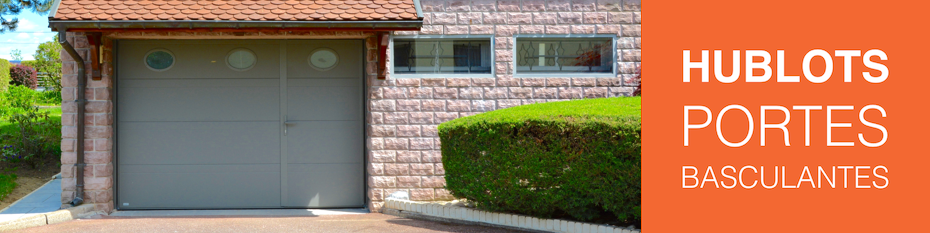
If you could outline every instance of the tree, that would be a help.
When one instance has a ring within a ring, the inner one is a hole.
[[[4,33],[10,31],[15,31],[18,23],[18,18],[9,19],[4,16],[14,16],[19,14],[24,10],[30,10],[36,13],[43,14],[47,13],[51,8],[54,1],[52,0],[0,0],[0,33]]]
[[[61,45],[57,42],[58,38],[56,34],[55,39],[40,44],[34,55],[35,61],[34,67],[38,73],[45,73],[45,86],[50,87],[56,91],[61,91],[61,76],[62,64],[60,58],[60,50],[62,49]]]
[[[21,50],[17,49],[15,49],[11,51],[11,56],[13,61],[22,61],[22,54]]]

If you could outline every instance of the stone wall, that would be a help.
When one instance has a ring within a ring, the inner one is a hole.
[[[85,64],[77,64],[73,58],[63,49],[61,53],[62,65],[62,142],[61,146],[62,152],[61,160],[62,168],[62,207],[70,207],[70,202],[75,198],[76,178],[75,180],[77,158],[76,153],[77,123],[77,77],[78,65],[85,65],[87,81],[85,115],[84,149],[86,166],[84,168],[84,203],[94,204],[97,211],[109,211],[113,209],[113,168],[112,157],[113,129],[112,66],[112,58],[111,54],[112,40],[107,38],[102,40],[104,49],[101,55],[104,62],[100,64],[100,68],[102,76],[101,80],[92,80],[90,53],[93,49],[83,33],[67,33],[69,41],[75,49],[85,59]]]
[[[395,32],[394,35],[495,35],[496,78],[445,78],[440,75],[428,78],[396,78],[388,76],[386,80],[369,80],[368,150],[369,195],[372,199],[372,211],[379,211],[385,197],[396,191],[408,191],[414,201],[445,200],[454,198],[446,190],[437,129],[438,124],[457,118],[493,110],[526,104],[572,99],[626,96],[631,94],[639,80],[634,79],[640,60],[640,24],[641,18],[640,1],[620,0],[450,0],[421,0],[425,23],[420,31]],[[600,34],[617,35],[617,57],[619,73],[615,78],[578,78],[569,76],[542,78],[524,77],[514,78],[512,70],[514,34]]]

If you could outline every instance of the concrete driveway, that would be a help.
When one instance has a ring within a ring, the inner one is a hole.
[[[365,214],[308,216],[294,217],[242,216],[201,216],[179,217],[122,217],[104,216],[98,219],[83,219],[39,227],[24,229],[16,232],[191,232],[514,232],[514,230],[481,226],[455,224],[403,218],[376,213]]]

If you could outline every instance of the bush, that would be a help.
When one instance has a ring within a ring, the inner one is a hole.
[[[36,70],[31,67],[23,65],[15,65],[10,70],[11,84],[25,86],[31,89],[35,89],[38,83]]]
[[[36,94],[38,104],[43,105],[61,105],[62,100],[62,96],[60,91],[50,90],[44,90],[46,91],[38,92]]]
[[[15,85],[10,87],[6,92],[0,93],[0,140],[2,148],[0,152],[0,161],[11,164],[24,163],[34,168],[46,163],[60,160],[61,127],[60,109],[56,108],[50,109],[38,109],[36,102],[49,97],[43,95],[55,92],[39,92],[24,86]]]
[[[0,59],[0,92],[5,91],[6,91],[11,81],[10,74],[10,69],[12,65],[6,60],[4,59]]]
[[[447,188],[456,198],[464,198],[475,203],[477,208],[492,211],[512,212],[548,218],[555,217],[569,217],[584,221],[599,220],[637,222],[640,218],[641,127],[640,97],[577,100],[526,105],[456,119],[439,125],[439,133]]]
[[[41,111],[35,107],[31,107],[24,113],[11,115],[8,121],[12,122],[16,129],[12,132],[1,135],[2,140],[14,145],[9,148],[3,148],[3,153],[0,159],[5,162],[14,163],[25,162],[29,165],[34,168],[38,167],[46,162],[60,159],[61,127],[61,123],[60,119],[52,119],[47,111]]]
[[[0,94],[0,117],[7,117],[12,115],[25,113],[28,109],[33,108],[37,100],[37,92],[26,87],[15,85],[17,86],[12,86],[5,92]]]

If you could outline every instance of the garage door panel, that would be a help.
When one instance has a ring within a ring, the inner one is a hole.
[[[226,86],[216,82],[217,86],[197,86],[187,82],[168,81],[135,83],[130,81],[127,85],[120,84],[119,101],[130,104],[120,104],[119,112],[121,121],[277,121],[280,115],[279,110],[279,87],[268,85],[278,85],[277,79],[272,81],[246,82],[230,86]],[[261,84],[253,86],[245,86],[248,84]]]
[[[363,88],[362,41],[327,41],[288,41],[287,113],[287,121],[293,123],[287,130],[287,193],[286,206],[297,207],[354,207],[364,204],[364,167]],[[320,48],[333,49],[339,56],[339,63],[331,70],[317,70],[310,67],[306,59],[311,52]]]
[[[353,87],[358,88],[362,84],[362,80],[357,77],[350,77],[344,78],[340,77],[336,77],[324,79],[318,79],[296,78],[288,79],[288,86],[291,87]]]
[[[288,197],[286,206],[301,207],[331,208],[334,207],[355,207],[364,202],[364,192],[362,183],[358,181],[362,179],[363,169],[362,163],[350,163],[348,164],[288,164]]]
[[[210,209],[214,208],[351,207],[364,206],[364,132],[363,41],[358,40],[124,40],[118,42],[118,59],[116,112],[117,182],[117,207],[124,209]],[[313,69],[307,59],[312,51],[323,47],[332,49],[338,53],[340,60],[334,68],[324,71]],[[156,49],[165,49],[174,55],[175,63],[171,68],[161,71],[150,70],[144,63],[145,54]],[[227,66],[225,59],[230,52],[241,47],[255,53],[257,59],[253,67],[237,71]],[[296,124],[288,127],[286,136],[284,120]],[[283,75],[282,69],[287,70],[288,77]]]
[[[361,104],[362,94],[357,86],[335,86],[313,87],[297,87],[289,86],[288,91],[288,121],[301,120],[361,120],[363,110]]]
[[[121,165],[144,164],[244,164],[280,164],[279,122],[273,122],[120,122],[118,129],[120,147],[118,147]]]
[[[363,44],[361,40],[305,40],[301,41],[287,41],[287,73],[289,79],[306,78],[324,78],[328,79],[334,77],[358,78],[358,76],[364,68],[361,61]],[[313,68],[309,65],[308,59],[312,52],[321,48],[328,48],[334,50],[339,57],[339,62],[332,68],[325,71],[320,71]]]
[[[288,158],[288,163],[316,163],[320,164],[333,163],[361,163],[363,156],[348,156],[351,155],[362,155],[364,147],[364,139],[358,135],[363,131],[361,122],[353,121],[295,121],[294,125],[288,127],[288,151],[290,152]]]
[[[119,173],[119,190],[121,198],[117,204],[120,208],[129,209],[169,209],[210,208],[275,208],[280,207],[280,165],[196,165],[174,166],[152,165],[123,165]]]
[[[196,79],[134,79],[122,80],[122,78],[119,84],[121,88],[173,88],[188,87],[197,88],[220,87],[278,87],[280,81],[277,79]]]
[[[277,80],[280,76],[280,53],[278,41],[258,40],[212,41],[176,41],[154,40],[134,40],[121,42],[119,52],[120,60],[119,65],[121,78],[132,79],[152,78],[157,79],[206,79],[217,78],[221,79],[240,78],[252,79],[257,78],[273,79]],[[254,53],[257,61],[252,68],[244,71],[239,71],[229,68],[226,63],[226,57],[230,51],[237,48],[246,48]],[[148,68],[144,63],[144,56],[154,49],[164,49],[170,51],[175,57],[174,65],[170,69],[163,71],[155,71]]]

